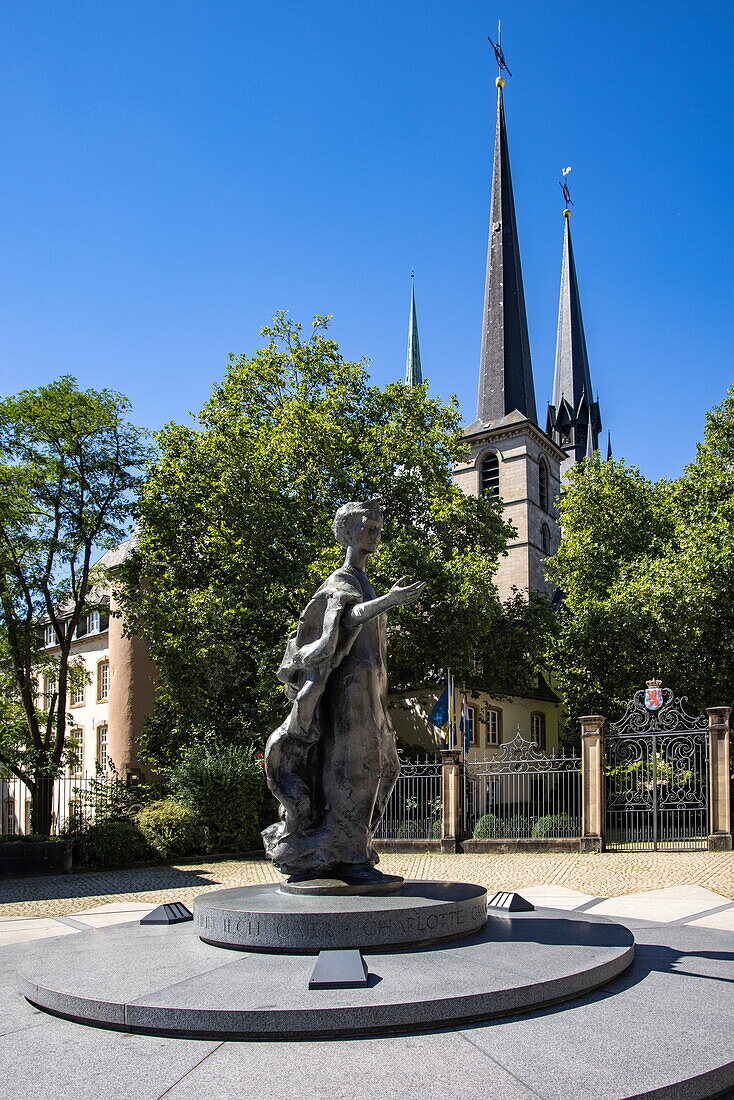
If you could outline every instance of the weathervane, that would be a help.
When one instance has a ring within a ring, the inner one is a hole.
[[[505,57],[501,45],[501,21],[498,21],[497,43],[495,44],[488,35],[487,38],[494,51],[498,66],[497,86],[502,87],[506,84],[502,75],[503,69],[510,77],[512,75],[506,63]]]
[[[572,169],[570,165],[562,170],[563,179],[559,183],[560,188],[561,187],[566,207],[563,212],[565,217],[570,217],[571,211],[567,208],[574,203],[573,202],[570,195],[570,191],[566,181],[566,178]]]

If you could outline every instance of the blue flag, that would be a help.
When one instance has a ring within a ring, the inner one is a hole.
[[[445,687],[429,716],[429,720],[432,724],[441,728],[447,727],[448,719],[448,688]]]

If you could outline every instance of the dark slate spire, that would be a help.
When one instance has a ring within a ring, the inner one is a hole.
[[[411,288],[410,311],[405,382],[407,386],[413,387],[421,384],[423,380],[422,373],[415,302],[414,284],[412,281]]]
[[[567,208],[564,212],[565,224],[553,397],[553,402],[548,411],[547,431],[568,456],[564,469],[598,449],[598,437],[602,427],[598,401],[594,402],[570,229],[570,212]]]
[[[607,455],[606,456],[608,462],[613,458],[612,452],[611,437],[609,430],[608,433]]]
[[[496,80],[498,91],[496,132],[485,291],[477,418],[482,423],[497,421],[516,410],[533,422],[537,421],[520,256],[503,103],[504,79],[500,76]]]

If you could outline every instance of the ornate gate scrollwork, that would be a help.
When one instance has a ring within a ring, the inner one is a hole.
[[[684,709],[685,697],[676,698],[672,690],[661,686],[659,681],[653,680],[627,704],[625,713],[619,721],[608,725],[604,735],[606,791],[606,848],[669,849],[706,849],[708,832],[708,725],[706,717],[691,715]]]

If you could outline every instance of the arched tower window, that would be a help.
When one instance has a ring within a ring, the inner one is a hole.
[[[497,455],[493,452],[489,452],[485,457],[481,465],[480,472],[480,491],[481,495],[495,498],[499,498],[499,463]]]
[[[544,523],[541,528],[541,544],[543,553],[547,555],[550,554],[551,548],[551,540],[550,531],[548,525]]]
[[[542,457],[539,462],[539,469],[538,473],[539,481],[539,502],[540,508],[544,511],[548,512],[548,469],[545,461]]]

